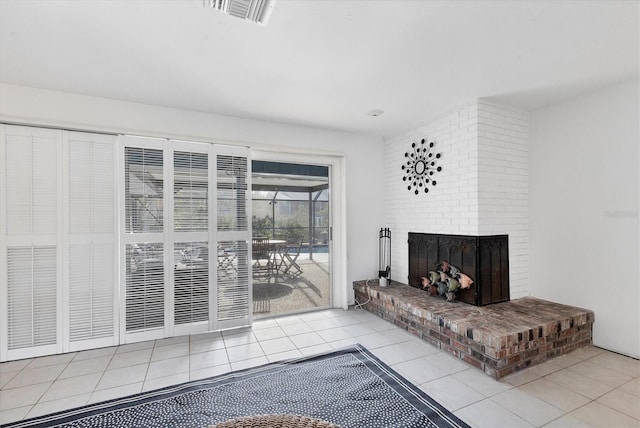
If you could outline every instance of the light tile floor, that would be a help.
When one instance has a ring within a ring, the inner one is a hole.
[[[640,361],[594,347],[584,348],[497,381],[447,354],[367,312],[359,310],[326,310],[292,316],[256,321],[251,329],[201,334],[10,362],[0,364],[0,424],[105,400],[279,360],[324,352],[359,342],[470,425],[480,427],[640,427]]]

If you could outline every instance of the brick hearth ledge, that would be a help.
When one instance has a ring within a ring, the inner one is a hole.
[[[353,282],[356,298],[363,308],[404,329],[410,333],[448,352],[496,379],[569,352],[592,343],[593,311],[565,305],[530,297],[479,307],[460,302],[447,302],[439,297],[430,297],[426,291],[393,281],[386,287],[379,287],[377,280],[368,282],[363,280]]]

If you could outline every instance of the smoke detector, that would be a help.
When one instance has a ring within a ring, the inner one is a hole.
[[[276,0],[204,0],[204,5],[215,9],[219,11],[241,19],[247,20],[262,25],[266,25],[270,17],[275,1]]]

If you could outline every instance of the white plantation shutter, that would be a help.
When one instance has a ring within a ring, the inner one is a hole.
[[[3,326],[0,342],[0,360],[19,358],[62,351],[58,333],[60,297],[59,242],[61,230],[59,223],[60,175],[62,131],[18,126],[1,126],[0,155],[1,194],[0,234],[2,241],[0,271],[0,301]]]
[[[210,290],[213,285],[210,280],[209,245],[209,159],[210,145],[173,141],[173,219],[173,252],[174,320],[177,334],[209,330]]]
[[[0,340],[0,361],[65,352],[200,331],[248,325],[251,321],[251,298],[249,266],[249,240],[250,178],[246,148],[127,136],[115,136],[18,126],[0,125]]]
[[[94,346],[105,346],[117,344],[117,333],[115,319],[117,308],[115,297],[115,190],[115,136],[70,132],[68,139],[68,239],[69,245],[67,253],[68,281],[68,339],[72,342],[71,351]]]
[[[123,255],[124,315],[122,319],[121,331],[125,331],[125,341],[143,340],[165,336],[165,305],[168,274],[166,270],[168,257],[165,248],[165,214],[166,210],[165,189],[165,166],[164,140],[126,136],[124,140],[124,191],[122,196],[124,201],[123,238]]]
[[[250,230],[248,226],[249,182],[247,151],[240,148],[217,147],[216,168],[216,217],[217,225],[216,229],[217,245],[219,252],[217,278],[217,304],[216,311],[218,328],[224,328],[248,325],[251,321],[251,297],[249,267],[249,248]]]

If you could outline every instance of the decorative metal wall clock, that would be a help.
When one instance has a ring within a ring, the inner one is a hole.
[[[428,146],[425,146],[425,139],[422,139],[419,146],[415,142],[411,144],[412,152],[405,152],[406,163],[402,165],[402,170],[406,173],[402,180],[408,183],[408,190],[416,189],[413,191],[417,196],[421,190],[428,194],[428,185],[436,186],[437,182],[433,178],[434,174],[442,170],[441,166],[436,165],[437,160],[441,158],[441,153],[436,153],[432,150],[434,146],[434,142],[428,143]]]

